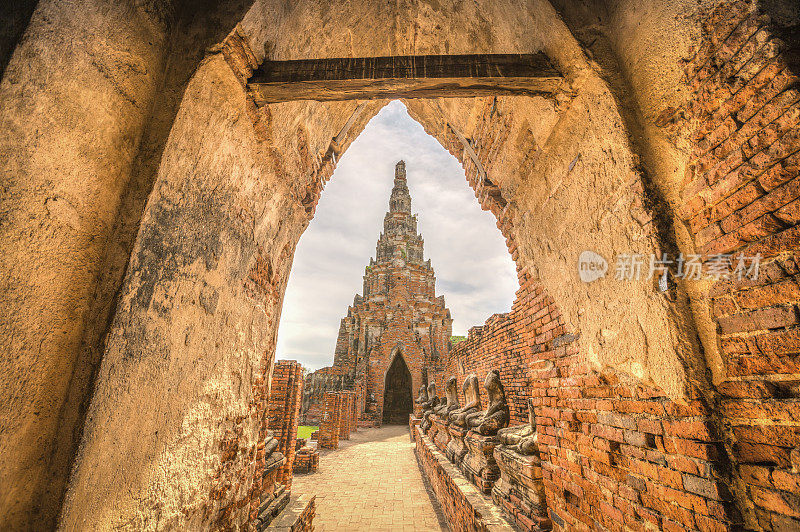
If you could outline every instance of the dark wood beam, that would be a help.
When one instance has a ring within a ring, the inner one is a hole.
[[[501,94],[516,95],[531,95],[552,94],[558,90],[562,78],[543,53],[527,54],[434,55],[319,59],[315,60],[265,61],[247,82],[257,104],[266,104],[302,100],[326,101],[401,98],[471,97]]]

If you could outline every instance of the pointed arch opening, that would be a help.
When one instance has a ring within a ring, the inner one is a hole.
[[[384,384],[384,389],[382,419],[382,424],[406,424],[413,407],[412,388],[412,379],[410,371],[405,361],[401,350],[397,350],[386,374]]]

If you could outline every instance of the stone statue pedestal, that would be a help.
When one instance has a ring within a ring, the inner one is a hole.
[[[430,426],[426,433],[433,443],[435,439],[438,432],[443,426],[441,422],[439,421],[439,417],[435,414],[430,414],[429,418]]]
[[[286,457],[281,453],[275,450],[264,459],[264,469],[261,480],[261,491],[258,506],[251,506],[251,518],[259,529],[265,529],[289,502],[290,495],[283,485],[279,483],[277,477],[281,467],[286,463]],[[264,453],[263,448],[259,453]]]
[[[409,416],[409,428],[410,430],[409,435],[412,442],[414,441],[414,432],[416,428],[421,424],[422,420],[421,418],[413,414]]]
[[[500,478],[495,484],[491,492],[493,501],[506,512],[519,527],[525,530],[543,531],[552,529],[552,525],[547,516],[542,470],[540,458],[535,455],[522,455],[504,445],[497,445],[493,452],[496,463],[500,471]]]
[[[500,475],[500,471],[495,460],[493,452],[495,447],[500,443],[497,436],[485,436],[470,430],[464,438],[468,451],[461,464],[461,469],[465,476],[483,492],[489,494],[494,484]]]
[[[440,416],[432,416],[432,427],[431,432],[435,432],[433,439],[433,442],[442,453],[446,453],[447,445],[450,439],[450,435],[448,429],[450,423]]]
[[[450,439],[445,450],[445,454],[448,459],[459,468],[462,461],[468,450],[464,441],[464,439],[468,431],[467,429],[451,424],[448,428]]]

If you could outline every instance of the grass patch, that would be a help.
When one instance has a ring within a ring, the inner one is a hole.
[[[299,426],[297,433],[297,438],[301,439],[305,439],[310,437],[312,433],[318,430],[319,426]]]
[[[451,335],[451,340],[452,344],[455,344],[466,340],[467,338],[468,337],[464,336],[453,335],[452,337]]]

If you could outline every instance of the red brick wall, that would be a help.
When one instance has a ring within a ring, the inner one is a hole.
[[[272,377],[270,397],[269,428],[280,443],[278,449],[286,458],[286,462],[281,468],[277,476],[277,482],[285,485],[287,489],[291,488],[294,459],[296,448],[296,441],[303,382],[303,373],[302,366],[295,361],[280,360],[275,363]]]
[[[800,475],[795,473],[800,457],[791,458],[800,444],[800,409],[795,402],[800,395],[800,330],[798,326],[798,267],[796,250],[800,239],[800,182],[798,168],[800,161],[800,92],[798,88],[798,29],[781,28],[779,21],[753,2],[725,2],[705,17],[703,38],[695,56],[685,65],[686,80],[692,91],[685,127],[695,147],[684,186],[682,214],[701,253],[761,254],[764,259],[759,281],[720,281],[710,290],[713,314],[718,323],[719,342],[724,365],[724,380],[716,387],[721,395],[719,407],[725,438],[740,484],[739,497],[754,507],[745,511],[750,528],[800,530]]]
[[[600,374],[590,371],[577,352],[575,338],[566,331],[555,304],[534,281],[524,274],[511,314],[492,316],[482,328],[473,328],[468,339],[458,344],[436,379],[438,384],[445,376],[456,375],[461,383],[466,374],[474,372],[482,380],[490,369],[499,369],[512,412],[512,425],[527,421],[525,397],[535,397],[540,449],[548,505],[555,529],[572,530],[584,527],[617,530],[624,524],[634,530],[649,526],[672,530],[724,530],[737,516],[726,486],[718,479],[725,473],[717,467],[725,452],[713,430],[700,396],[691,397],[685,406],[671,401],[659,390],[633,383],[614,373]],[[485,390],[481,390],[485,408]]]
[[[272,494],[275,485],[264,478],[265,460],[263,445],[252,455],[248,477],[253,479],[245,497],[239,500],[231,500],[232,489],[242,478],[242,473],[236,466],[236,461],[242,448],[240,441],[244,428],[244,416],[235,420],[234,426],[226,431],[220,445],[222,452],[222,460],[215,474],[208,497],[211,506],[220,503],[214,525],[218,528],[231,527],[235,516],[240,512],[246,512],[247,518],[251,523],[256,519],[262,499]],[[251,408],[259,420],[259,442],[265,441],[268,424],[270,370],[271,364],[264,360],[264,365],[255,377],[253,387],[253,396]]]

